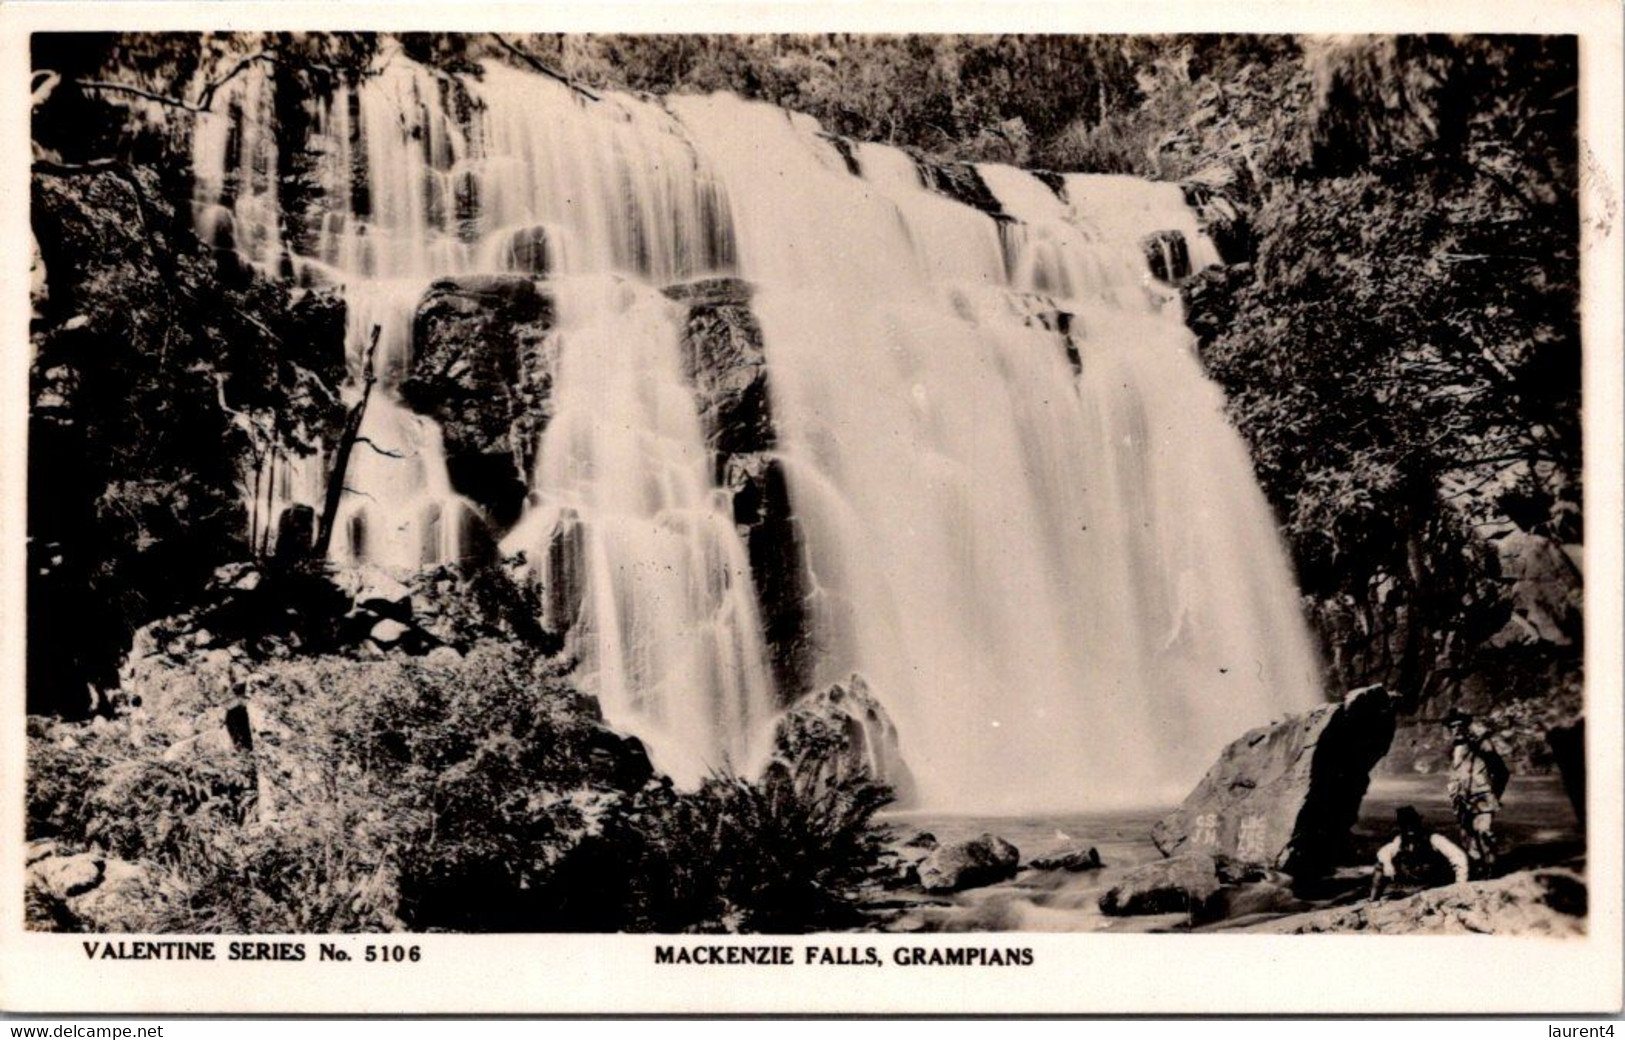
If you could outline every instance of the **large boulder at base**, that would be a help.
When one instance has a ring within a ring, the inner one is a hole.
[[[1229,745],[1181,806],[1156,824],[1152,837],[1158,849],[1168,856],[1191,852],[1219,855],[1237,863],[1278,868],[1296,876],[1313,876],[1327,871],[1346,850],[1346,841],[1368,786],[1370,771],[1389,749],[1395,726],[1395,702],[1380,686],[1353,690],[1340,702],[1254,729]]]
[[[921,887],[929,892],[951,892],[989,885],[1015,877],[1019,869],[1020,852],[1013,844],[989,833],[985,833],[975,839],[935,847],[919,864],[917,869]]]
[[[1116,916],[1170,913],[1186,913],[1199,918],[1209,917],[1217,904],[1221,887],[1217,863],[1210,854],[1189,853],[1165,860],[1154,861],[1131,870],[1101,896],[1098,905],[1103,913]]]
[[[817,792],[862,779],[889,785],[899,803],[906,804],[913,794],[913,779],[900,753],[897,730],[890,717],[861,676],[855,674],[845,683],[837,683],[803,698],[781,716],[774,730],[772,757],[764,770],[785,770],[803,791]]]
[[[1402,899],[1311,912],[1278,919],[1252,930],[1286,934],[1361,932],[1390,934],[1506,934],[1524,937],[1564,937],[1584,934],[1588,900],[1585,880],[1568,869],[1552,868],[1515,873],[1495,880],[1461,883],[1427,890]]]

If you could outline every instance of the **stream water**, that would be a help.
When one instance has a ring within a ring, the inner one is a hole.
[[[1128,869],[1161,858],[1149,837],[1152,826],[1168,809],[990,816],[920,812],[892,813],[885,818],[902,836],[926,830],[946,844],[992,832],[1017,846],[1025,863],[1080,844],[1096,847],[1106,867],[1090,872],[1024,870],[1011,881],[946,896],[913,899],[893,925],[895,930],[963,932],[1006,931],[1108,932],[1219,931],[1358,900],[1366,895],[1375,850],[1392,837],[1395,808],[1413,804],[1431,827],[1455,841],[1457,833],[1441,776],[1377,776],[1361,807],[1347,867],[1291,900],[1274,891],[1240,889],[1231,897],[1228,920],[1196,926],[1183,913],[1114,918],[1101,913],[1097,901]],[[1513,779],[1495,826],[1501,842],[1503,871],[1551,864],[1584,865],[1584,834],[1557,777],[1521,777]]]

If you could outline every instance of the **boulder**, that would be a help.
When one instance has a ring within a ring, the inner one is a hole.
[[[985,833],[975,839],[935,847],[917,866],[921,887],[929,892],[951,892],[989,885],[1015,877],[1019,869],[1020,853],[1014,845],[990,833]]]
[[[1369,783],[1369,772],[1388,750],[1394,732],[1395,702],[1379,685],[1352,691],[1340,702],[1254,729],[1229,745],[1180,807],[1154,825],[1152,838],[1166,857],[1191,852],[1220,855],[1237,863],[1277,868],[1299,877],[1323,874],[1345,853],[1348,836]]]
[[[389,647],[399,643],[409,630],[405,624],[390,618],[384,618],[376,623],[370,630],[369,637],[374,642],[383,647]]]
[[[913,779],[900,753],[897,731],[890,717],[861,676],[854,674],[848,682],[836,684],[802,699],[781,715],[773,734],[772,755],[764,771],[784,770],[801,790],[816,793],[856,780],[869,780],[891,786],[898,801],[904,803],[912,796]]]
[[[1027,864],[1028,868],[1038,870],[1055,870],[1075,873],[1101,869],[1103,864],[1097,849],[1089,846],[1079,845],[1059,850],[1047,856],[1036,858]]]
[[[80,853],[65,855],[49,855],[31,862],[27,868],[27,883],[58,899],[71,899],[91,890],[102,882],[106,867],[103,859],[90,853]]]
[[[1169,913],[1186,913],[1196,918],[1212,917],[1220,901],[1221,884],[1215,859],[1204,853],[1187,853],[1168,859],[1149,863],[1131,870],[1101,896],[1098,905],[1103,913],[1115,916]]]

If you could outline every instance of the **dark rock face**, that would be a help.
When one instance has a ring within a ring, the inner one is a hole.
[[[551,299],[529,275],[468,276],[436,282],[421,302],[414,322],[414,362],[398,390],[409,407],[438,421],[443,431],[449,477],[455,489],[480,505],[497,528],[510,527],[520,514],[540,434],[548,419],[552,369],[550,331],[555,317]]]
[[[971,207],[997,219],[1007,219],[1002,206],[990,190],[973,164],[961,162],[946,162],[913,152],[916,167],[923,183],[928,189]]]
[[[719,476],[726,456],[768,450],[776,442],[772,424],[761,329],[749,307],[753,287],[737,278],[717,278],[667,287],[666,295],[688,307],[680,338],[685,375],[695,389],[702,424],[709,444],[719,458]]]
[[[888,713],[869,690],[861,676],[855,675],[846,683],[838,683],[802,699],[785,712],[777,723],[773,739],[773,755],[766,769],[787,771],[802,791],[821,792],[855,780],[868,780],[892,786],[898,801],[905,804],[912,795],[912,778],[900,753],[897,731]]]
[[[1581,718],[1570,725],[1555,727],[1547,732],[1547,741],[1563,781],[1564,786],[1582,829],[1586,821],[1586,795],[1585,720]]]
[[[816,655],[807,596],[810,585],[800,526],[791,509],[788,484],[782,463],[764,452],[729,457],[721,485],[731,493],[734,519],[744,536],[754,578],[763,628],[776,686],[789,699],[810,688]]]
[[[317,518],[314,508],[301,502],[287,507],[278,518],[275,543],[275,558],[290,563],[308,556],[314,543],[317,529]]]
[[[1019,850],[1012,844],[990,833],[985,833],[977,838],[936,848],[917,865],[920,884],[927,892],[951,892],[989,885],[1012,878],[1017,874],[1020,857]]]
[[[1154,277],[1167,284],[1175,284],[1192,274],[1188,245],[1182,233],[1174,230],[1163,230],[1146,237],[1140,244]]]
[[[1189,853],[1166,860],[1149,863],[1131,871],[1099,898],[1101,912],[1115,916],[1172,913],[1186,913],[1197,919],[1212,917],[1218,905],[1221,888],[1216,862],[1212,856],[1200,853]]]
[[[1186,203],[1196,212],[1198,220],[1214,244],[1222,260],[1228,264],[1244,263],[1252,261],[1256,246],[1251,229],[1241,208],[1234,204],[1224,191],[1229,182],[1217,184],[1194,178],[1181,185]]]
[[[766,640],[777,687],[790,699],[809,689],[812,664],[803,542],[791,508],[783,466],[768,454],[776,444],[761,329],[749,307],[753,287],[737,278],[715,278],[669,286],[666,295],[687,307],[680,340],[685,374],[695,389],[701,422],[714,457],[718,484],[732,494],[734,519],[743,532],[756,584]]]
[[[1380,686],[1351,691],[1343,701],[1252,730],[1228,746],[1179,809],[1160,820],[1153,830],[1153,841],[1166,856],[1192,852],[1223,856],[1237,863],[1277,868],[1299,877],[1315,876],[1329,869],[1345,851],[1348,834],[1368,786],[1370,771],[1387,751],[1394,733],[1394,702]]]

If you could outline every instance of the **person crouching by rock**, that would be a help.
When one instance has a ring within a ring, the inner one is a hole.
[[[1452,737],[1451,770],[1447,790],[1476,879],[1494,877],[1497,852],[1493,823],[1510,776],[1502,745],[1483,724],[1464,712],[1454,709],[1443,720]]]
[[[1420,889],[1468,881],[1470,872],[1468,853],[1447,838],[1429,830],[1414,806],[1403,806],[1396,811],[1399,834],[1379,850],[1369,899],[1379,901],[1391,885]]]

